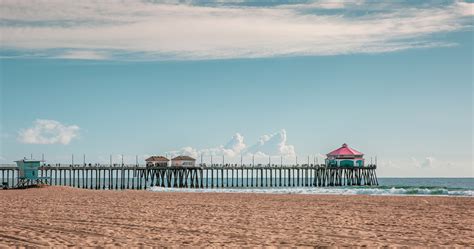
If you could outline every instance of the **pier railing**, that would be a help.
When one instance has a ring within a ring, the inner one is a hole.
[[[378,185],[376,173],[376,165],[369,165],[361,167],[338,167],[323,165],[252,165],[222,164],[170,167],[148,167],[144,165],[132,165],[118,164],[112,165],[90,164],[45,164],[39,168],[38,176],[47,178],[48,184],[53,185],[68,186],[91,189],[146,189],[152,187],[175,188],[250,188],[281,187],[318,187],[364,185]],[[18,183],[18,168],[14,165],[0,165],[0,175],[1,183],[6,184],[10,187],[15,187]]]

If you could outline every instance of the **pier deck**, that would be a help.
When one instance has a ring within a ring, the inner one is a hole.
[[[254,188],[277,187],[310,187],[379,185],[376,174],[376,165],[371,165],[360,167],[329,167],[325,165],[259,165],[255,166],[249,165],[214,165],[210,166],[202,165],[187,167],[146,167],[142,165],[73,165],[57,164],[55,165],[45,165],[40,168],[38,173],[40,177],[47,177],[48,184],[53,185],[68,186],[91,189],[145,189],[156,186],[166,188]],[[18,183],[18,168],[14,165],[0,165],[0,182],[14,188]]]

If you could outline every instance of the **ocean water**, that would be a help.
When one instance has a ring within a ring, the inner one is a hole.
[[[449,196],[474,197],[474,178],[379,178],[379,186],[357,186],[335,187],[275,187],[253,188],[209,188],[201,189],[179,188],[172,188],[152,187],[148,190],[159,192],[206,192],[229,193],[264,193],[287,194],[325,194],[348,195],[386,195],[409,196]]]

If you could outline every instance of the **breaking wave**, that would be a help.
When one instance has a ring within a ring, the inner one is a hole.
[[[212,193],[255,193],[278,194],[296,194],[347,195],[384,195],[407,196],[457,196],[474,197],[474,190],[466,189],[460,189],[441,187],[411,187],[413,186],[401,187],[379,186],[377,187],[310,187],[288,188],[226,188],[204,189],[176,188],[171,188],[153,187],[149,190],[157,192],[189,192]]]

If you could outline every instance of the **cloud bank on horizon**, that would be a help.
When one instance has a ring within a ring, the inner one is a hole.
[[[169,154],[173,157],[179,155],[188,155],[196,158],[202,155],[207,157],[210,156],[224,156],[230,158],[234,158],[242,156],[254,156],[258,158],[273,156],[293,157],[296,155],[294,146],[287,144],[287,134],[285,128],[279,131],[268,135],[263,135],[253,146],[247,146],[244,142],[244,138],[241,134],[237,133],[233,136],[227,144],[212,148],[198,149],[191,147],[184,147],[178,150],[167,152]]]
[[[237,3],[201,2],[182,3],[145,1],[67,1],[63,0],[49,1],[20,1],[6,0],[0,2],[1,57],[20,57],[104,60],[185,60],[274,57],[279,56],[321,56],[360,53],[382,53],[417,48],[452,46],[456,44],[435,35],[471,29],[474,3],[459,1],[448,1],[441,4],[430,2],[415,3],[347,1],[307,1],[283,2],[257,6],[251,2],[241,1]]]
[[[214,156],[215,162],[219,162],[223,155],[226,163],[237,163],[243,157],[247,164],[253,157],[256,163],[267,163],[269,158],[281,157],[284,163],[297,163],[297,154],[294,145],[288,144],[287,133],[285,129],[279,131],[271,134],[261,136],[254,145],[248,146],[245,142],[244,137],[239,133],[234,134],[229,141],[224,145],[208,148],[199,149],[189,146],[176,150],[164,153],[171,158],[180,155],[187,155],[199,159],[202,155],[205,162],[210,162],[210,156]],[[55,120],[36,119],[31,127],[19,130],[18,133],[17,141],[24,144],[47,145],[55,144],[62,145],[68,145],[79,136],[80,127],[76,125],[67,125]],[[420,160],[414,157],[409,158],[410,160],[397,162],[381,160],[380,165],[387,168],[401,169],[401,165],[409,165],[415,168],[431,168],[450,164],[450,162],[440,162],[431,156],[426,156]],[[144,154],[136,155],[120,154],[102,155],[102,154],[92,158],[87,157],[87,161],[94,161],[103,164],[117,164],[124,163],[129,164],[140,163],[153,154]],[[317,153],[311,156],[302,156],[299,161],[303,163],[311,163],[324,162],[325,154]],[[63,155],[57,156],[52,160],[63,163],[69,161],[71,157]],[[12,159],[7,159],[2,155],[0,155],[0,163],[11,163]],[[81,155],[77,155],[79,162],[81,159]]]

